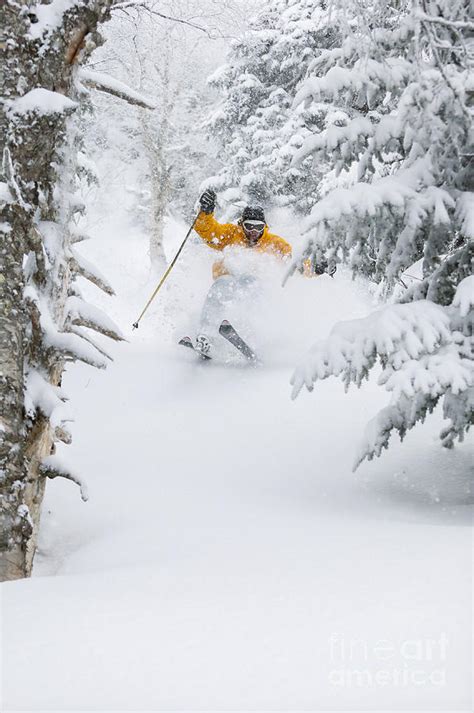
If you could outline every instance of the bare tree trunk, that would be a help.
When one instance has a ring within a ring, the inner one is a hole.
[[[0,579],[5,580],[28,576],[31,572],[47,470],[42,470],[42,462],[54,449],[54,440],[68,440],[68,434],[61,428],[52,429],[48,414],[38,407],[28,411],[25,406],[25,380],[32,376],[47,387],[59,385],[65,361],[77,358],[102,366],[100,359],[77,347],[75,340],[83,341],[68,324],[64,308],[78,260],[71,250],[68,219],[77,206],[68,205],[58,189],[61,170],[65,165],[70,117],[76,109],[75,68],[101,40],[96,31],[99,23],[107,19],[112,0],[72,4],[60,15],[49,15],[51,24],[45,24],[47,3],[4,0],[0,8],[0,26],[3,30],[4,70],[0,80],[0,94],[6,98],[0,116],[0,129],[3,157],[3,174],[0,185],[0,426]]]
[[[171,177],[172,167],[169,163],[169,141],[171,128],[170,124],[171,116],[174,108],[170,83],[170,45],[165,41],[163,46],[164,54],[161,65],[154,64],[154,72],[160,79],[161,92],[160,97],[159,114],[141,111],[141,121],[144,146],[146,151],[149,168],[151,201],[149,253],[152,266],[158,271],[162,270],[166,262],[163,243],[164,235],[164,221],[169,203],[171,190]],[[139,58],[141,70],[140,85],[144,81],[143,66],[140,60],[140,54],[137,47],[137,54]]]
[[[151,183],[152,189],[152,193],[151,197],[152,203],[152,222],[150,234],[150,257],[152,264],[155,268],[162,269],[165,262],[165,258],[163,242],[164,236],[164,221],[170,197],[170,188],[169,171],[164,166],[164,170],[159,172],[155,170],[152,175],[152,179]]]

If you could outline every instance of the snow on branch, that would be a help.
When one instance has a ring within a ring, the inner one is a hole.
[[[443,18],[445,17],[431,15],[421,11],[417,11],[414,16],[418,19],[424,22],[430,22],[440,24],[449,29],[461,29],[470,31],[474,33],[474,22],[464,21],[450,20]]]
[[[157,104],[153,100],[134,90],[122,82],[104,73],[97,72],[89,69],[81,68],[78,73],[79,80],[85,85],[94,89],[110,94],[127,102],[133,105],[153,110],[157,108]]]
[[[69,265],[71,270],[78,275],[81,276],[94,284],[100,289],[112,297],[115,293],[112,287],[103,275],[99,272],[95,266],[72,249],[70,250]]]
[[[395,429],[402,439],[406,432],[433,410],[440,398],[444,397],[444,415],[451,420],[451,425],[440,434],[444,445],[451,446],[454,438],[462,439],[472,422],[472,413],[467,406],[473,402],[474,366],[472,350],[472,327],[474,278],[470,277],[461,282],[451,306],[444,307],[425,300],[404,304],[389,305],[363,319],[353,320],[337,324],[326,340],[316,343],[306,358],[297,368],[292,378],[292,398],[296,397],[304,386],[311,392],[315,383],[331,376],[340,376],[347,389],[351,382],[359,387],[376,363],[380,363],[382,370],[378,381],[391,395],[391,401],[368,425],[354,467],[358,467],[365,458],[370,460],[387,448],[391,434]]]
[[[67,422],[72,420],[68,409],[64,403],[67,398],[60,388],[51,384],[37,370],[31,370],[27,375],[25,381],[25,410],[28,416],[33,418],[38,409],[47,418],[48,418],[53,429],[60,428]]]
[[[421,185],[429,186],[433,180],[429,164],[426,160],[420,159],[409,168],[400,170],[394,175],[383,177],[370,183],[360,182],[348,188],[337,188],[316,204],[304,222],[304,230],[308,231],[326,221],[337,221],[345,217],[353,219],[374,216],[377,211],[388,205],[395,209],[404,210],[407,200],[416,199],[417,193]]]
[[[361,251],[368,251],[366,242],[370,237],[371,230],[377,229],[381,246],[378,265],[389,285],[394,283],[400,273],[422,255],[416,255],[420,235],[427,224],[450,227],[451,213],[455,207],[455,201],[447,191],[434,185],[431,164],[427,157],[416,160],[409,168],[400,169],[391,175],[376,179],[370,183],[362,181],[346,188],[335,188],[315,205],[303,224],[306,241],[295,255],[289,274],[299,267],[303,259],[315,253],[316,249],[338,251],[342,239],[344,251],[352,251],[352,259],[357,260]],[[398,230],[384,254],[384,221],[397,221]]]
[[[73,325],[89,328],[110,338],[116,341],[124,341],[125,339],[119,328],[112,319],[107,316],[102,310],[88,303],[76,296],[71,296],[66,300],[65,311],[68,322]]]
[[[106,368],[107,362],[103,351],[89,340],[84,338],[79,334],[72,333],[68,331],[59,331],[44,300],[38,294],[33,286],[29,284],[24,291],[24,296],[26,304],[32,303],[38,314],[38,320],[42,335],[42,345],[46,365],[49,366],[59,360],[68,361],[74,361],[78,360],[97,368]]]
[[[390,139],[399,139],[401,131],[400,123],[394,116],[385,116],[377,124],[364,116],[353,119],[343,126],[331,125],[320,133],[308,136],[303,143],[300,149],[295,152],[291,163],[292,167],[298,167],[306,157],[318,151],[322,151],[329,155],[333,155],[336,150],[340,151],[346,159],[351,155],[355,158],[366,148],[368,139],[374,137],[374,148],[383,148]]]
[[[453,301],[453,306],[459,310],[461,317],[466,317],[471,310],[474,310],[474,276],[472,275],[462,280],[458,286]]]
[[[108,361],[113,361],[113,358],[100,346],[88,335],[80,328],[70,324],[66,324],[64,327],[64,332],[73,335],[75,335],[89,344],[93,347],[94,351],[98,352]]]
[[[76,474],[71,471],[55,454],[44,459],[40,467],[40,475],[52,479],[59,477],[64,478],[73,482],[79,486],[82,499],[85,503],[88,499],[88,491],[86,483]]]
[[[474,239],[474,193],[466,191],[458,194],[456,202],[456,211],[460,227],[462,234],[468,238]]]
[[[9,108],[9,112],[16,115],[29,114],[34,114],[38,116],[68,115],[77,109],[78,104],[69,98],[58,92],[52,91],[42,87],[36,87],[12,102]]]
[[[333,67],[321,78],[311,77],[304,81],[301,88],[296,94],[293,105],[294,109],[305,100],[309,98],[317,99],[322,95],[335,97],[343,91],[349,91],[356,93],[364,91],[368,99],[376,88],[383,88],[387,91],[397,91],[408,82],[413,73],[413,65],[402,57],[387,58],[384,63],[369,58],[362,60],[357,60],[351,68],[337,66]]]

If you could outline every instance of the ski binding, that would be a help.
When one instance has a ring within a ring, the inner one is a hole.
[[[201,359],[205,360],[209,360],[212,358],[209,354],[205,353],[201,350],[196,348],[189,336],[186,336],[179,340],[178,344],[186,347],[191,349],[196,352]]]

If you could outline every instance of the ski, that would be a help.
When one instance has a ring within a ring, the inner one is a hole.
[[[186,347],[191,349],[203,360],[210,360],[212,357],[203,353],[196,349],[192,341],[189,337],[186,336],[179,340],[178,344]]]
[[[242,338],[231,324],[226,320],[224,320],[219,327],[219,333],[228,341],[241,352],[246,359],[253,362],[257,362],[257,357],[253,350],[249,346]]]

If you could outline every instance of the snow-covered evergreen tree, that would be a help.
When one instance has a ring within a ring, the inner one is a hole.
[[[396,280],[407,267],[423,257],[423,275],[428,278],[447,256],[457,255],[462,264],[465,241],[471,236],[466,231],[473,177],[470,165],[470,134],[472,118],[469,98],[472,94],[472,44],[467,2],[460,0],[430,4],[430,15],[423,11],[416,1],[389,3],[343,3],[348,16],[341,46],[323,53],[312,65],[311,72],[299,89],[295,104],[330,101],[340,108],[340,125],[330,126],[306,139],[294,160],[297,166],[310,155],[329,162],[334,174],[345,172],[347,185],[329,191],[322,201],[315,197],[313,210],[306,224],[308,235],[307,252],[323,250],[338,254],[355,272],[384,283],[387,290],[392,289]],[[446,296],[445,305],[453,299],[453,291]],[[465,275],[461,269],[457,282]]]
[[[346,384],[360,382],[378,362],[383,366],[380,381],[392,394],[390,405],[371,422],[358,461],[381,453],[394,429],[402,436],[442,400],[444,416],[450,421],[440,436],[444,445],[451,446],[456,438],[462,439],[473,421],[474,389],[473,341],[474,179],[472,164],[473,25],[469,15],[469,3],[463,0],[422,3],[407,1],[394,3],[344,3],[349,13],[345,39],[337,49],[323,53],[313,65],[314,74],[302,83],[295,102],[331,101],[340,105],[341,121],[307,139],[295,159],[296,165],[310,155],[321,156],[331,163],[333,176],[344,171],[346,185],[329,190],[314,206],[306,224],[308,240],[301,256],[336,255],[356,272],[383,284],[387,292],[406,268],[422,258],[423,279],[404,293],[403,304],[388,306],[366,319],[337,325],[326,342],[316,345],[306,363],[294,374],[295,391],[329,375],[341,376]]]
[[[209,119],[209,131],[220,141],[220,155],[225,167],[207,182],[219,190],[224,201],[256,202],[266,206],[277,204],[290,205],[296,210],[305,211],[309,207],[308,198],[314,199],[324,167],[321,163],[315,167],[311,157],[299,167],[291,167],[291,160],[305,138],[316,127],[322,127],[327,109],[323,104],[293,111],[292,107],[297,85],[305,75],[306,70],[323,49],[332,47],[336,41],[338,30],[330,9],[331,3],[324,0],[271,0],[250,20],[248,29],[240,39],[234,41],[226,64],[218,69],[210,79],[210,84],[220,90],[223,98]]]

